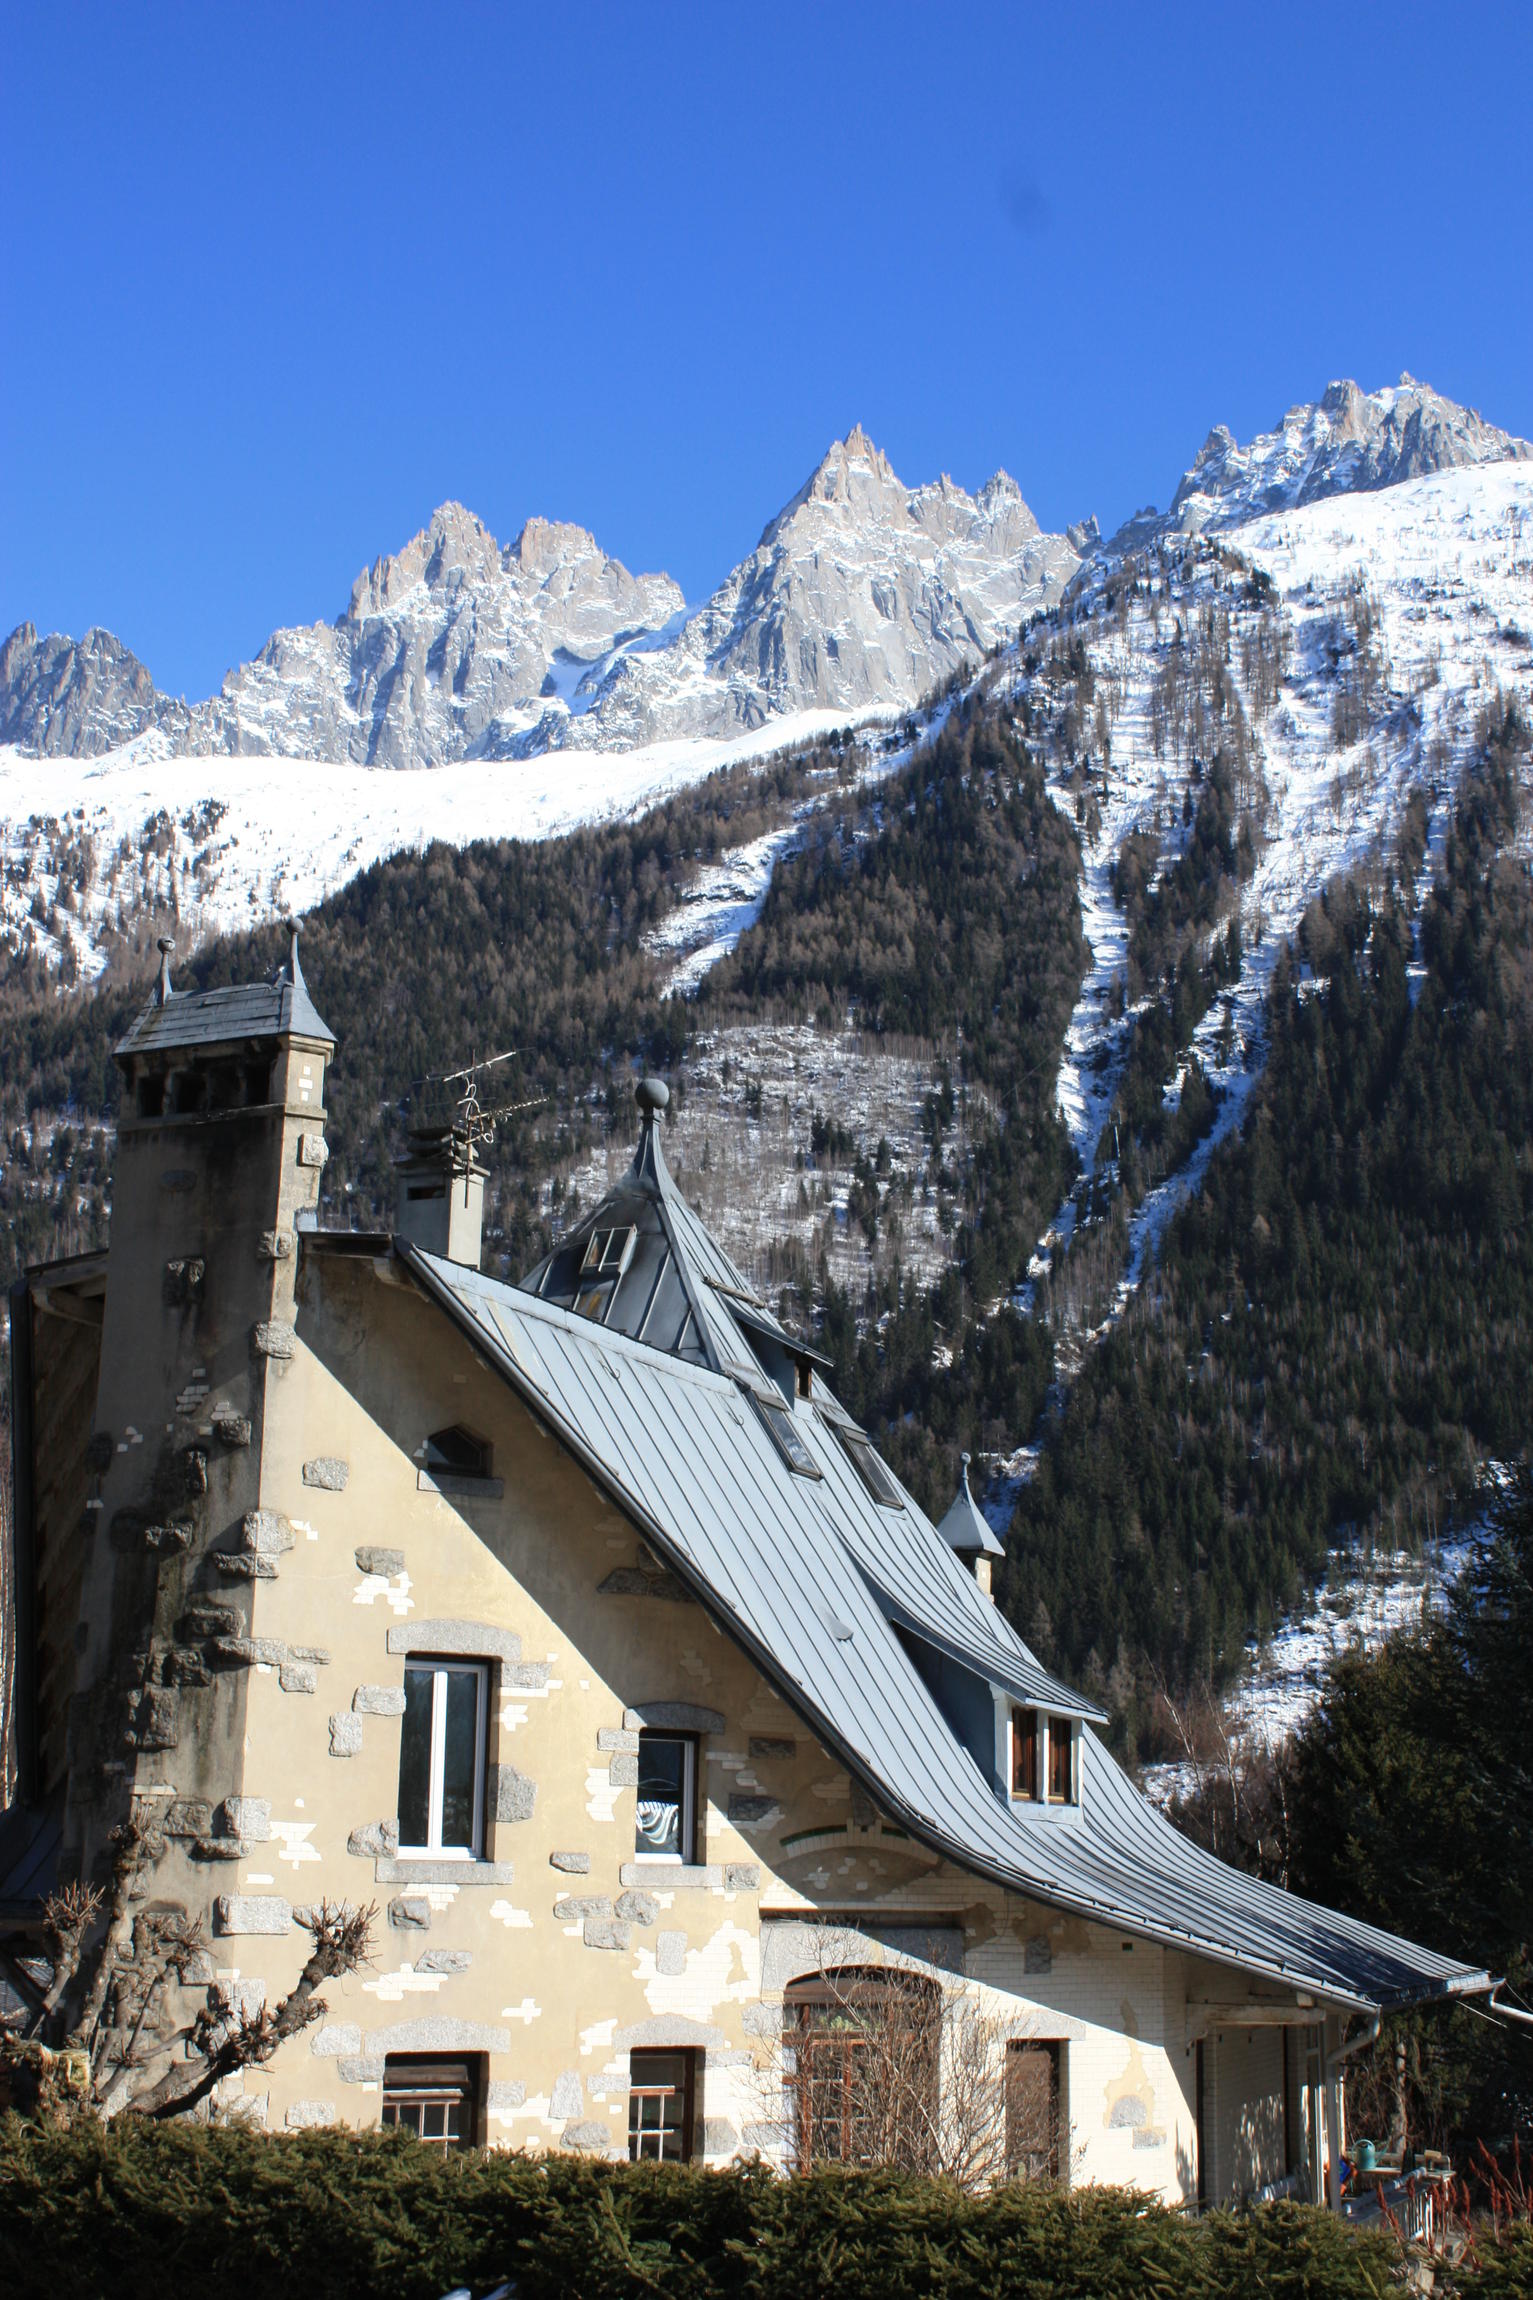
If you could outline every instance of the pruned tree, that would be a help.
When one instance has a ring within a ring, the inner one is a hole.
[[[25,2038],[10,2049],[14,2105],[61,2111],[66,2102],[111,2114],[129,2112],[163,2120],[195,2112],[231,2075],[269,2061],[281,2045],[326,2014],[323,1984],[357,1969],[368,1960],[376,1908],[324,1902],[298,1916],[314,1944],[294,1985],[274,2008],[251,2006],[218,1982],[208,1981],[203,2003],[189,2023],[180,2021],[169,1990],[207,1977],[207,1944],[203,1921],[176,1905],[132,1900],[149,1845],[147,1834],[131,1824],[117,1834],[114,1889],[66,1883],[44,1905],[53,1974]],[[51,2066],[60,2059],[68,2062],[67,2083]]]

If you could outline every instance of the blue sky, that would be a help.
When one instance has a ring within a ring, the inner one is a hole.
[[[971,488],[1004,464],[1048,527],[1164,501],[1213,421],[1246,437],[1341,373],[1373,386],[1408,368],[1514,430],[1533,434],[1533,201],[1525,145],[1533,18],[1527,8],[863,6],[406,6],[25,7],[7,0],[0,80],[0,629],[113,627],[168,689],[200,696],[277,625],[337,614],[356,571],[456,495],[506,540],[530,512],[580,521],[634,568],[666,568],[699,599],[743,553],[835,436],[860,419],[910,483],[946,470]]]

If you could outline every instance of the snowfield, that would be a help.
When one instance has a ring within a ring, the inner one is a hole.
[[[277,915],[304,912],[376,861],[440,841],[461,846],[478,839],[539,839],[641,810],[719,768],[805,744],[847,723],[844,713],[800,712],[730,741],[694,737],[611,755],[570,749],[520,761],[466,761],[431,769],[385,771],[315,759],[171,756],[160,735],[148,735],[100,758],[39,758],[0,746],[0,830],[5,866],[0,898],[0,928],[17,940],[28,932],[50,958],[70,947],[81,978],[94,977],[105,963],[99,933],[122,909],[171,911],[183,921],[185,948],[216,932],[246,928]],[[80,856],[89,846],[89,879],[81,886]]]

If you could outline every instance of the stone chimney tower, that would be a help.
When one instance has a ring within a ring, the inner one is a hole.
[[[240,1725],[239,1673],[229,1674],[259,1572],[261,1435],[271,1386],[294,1353],[295,1224],[315,1203],[326,1158],[324,1088],[335,1039],[314,1008],[302,976],[295,926],[287,961],[268,982],[184,994],[173,989],[167,940],[155,994],[114,1051],[123,1083],[91,1455],[98,1481],[85,1523],[72,1699],[65,1855],[86,1876],[99,1868],[110,1828],[152,1810],[174,1749],[177,1791],[226,1792]]]

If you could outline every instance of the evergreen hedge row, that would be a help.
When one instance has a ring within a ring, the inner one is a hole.
[[[825,2171],[785,2181],[754,2165],[717,2172],[490,2153],[444,2158],[405,2136],[316,2131],[279,2140],[237,2130],[86,2121],[61,2131],[0,2119],[0,2287],[10,2300],[175,2300],[205,2292],[312,2300],[426,2300],[514,2275],[521,2300],[716,2300],[1101,2300],[1378,2300],[1400,2289],[1398,2252],[1386,2238],[1355,2236],[1322,2211],[1289,2206],[1189,2221],[1129,2192],[1091,2188],[1071,2195],[1019,2188],[971,2199],[940,2183],[886,2173]],[[1522,2228],[1457,2279],[1466,2300],[1506,2300],[1533,2292],[1533,2232]]]

